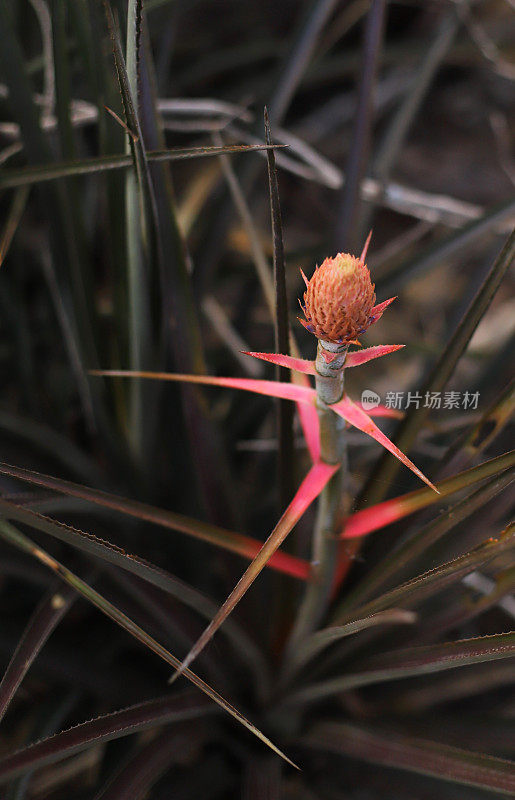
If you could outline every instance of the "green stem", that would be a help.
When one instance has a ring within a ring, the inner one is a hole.
[[[329,482],[320,496],[312,550],[312,579],[308,586],[285,652],[284,666],[285,678],[289,671],[290,656],[302,640],[316,628],[326,611],[329,604],[337,560],[339,542],[337,534],[344,519],[347,469],[345,422],[331,410],[331,405],[341,400],[344,393],[344,367],[348,346],[319,341],[317,350],[316,371],[317,407],[320,425],[321,460],[331,464],[340,463],[341,467]],[[333,360],[328,363],[323,353],[334,355]]]

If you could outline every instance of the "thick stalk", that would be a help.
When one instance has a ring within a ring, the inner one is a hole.
[[[338,532],[341,528],[345,512],[345,504],[347,465],[345,433],[345,422],[331,410],[330,406],[342,398],[344,391],[344,367],[348,346],[319,341],[317,350],[316,371],[317,406],[320,425],[321,459],[330,464],[341,463],[341,469],[334,475],[320,496],[312,550],[312,579],[307,588],[305,596],[290,637],[285,656],[285,669],[287,673],[291,655],[300,642],[315,629],[326,611],[330,598],[339,547]],[[334,355],[333,360],[328,362],[323,353]]]

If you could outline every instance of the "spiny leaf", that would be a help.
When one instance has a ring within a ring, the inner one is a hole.
[[[58,575],[91,603],[167,663],[176,669],[180,668],[181,664],[179,660],[103,596],[37,545],[29,538],[5,521],[0,520],[0,536],[19,549],[34,557]],[[277,747],[235,708],[205,682],[194,673],[185,668],[184,674],[192,683],[254,735],[289,763],[295,766]]]
[[[414,687],[410,684],[403,685],[403,691],[390,698],[390,704],[394,713],[416,715],[430,710],[431,716],[437,708],[458,701],[469,699],[473,702],[473,698],[495,691],[506,690],[513,685],[513,664],[509,658],[505,661],[487,662],[478,665],[472,670],[466,670],[450,671],[439,673],[423,683],[417,680]],[[514,752],[513,739],[509,751]],[[487,725],[490,719],[485,714]],[[460,715],[461,726],[464,720]],[[462,726],[462,736],[465,731]]]
[[[496,476],[475,492],[449,508],[435,519],[398,544],[374,567],[366,575],[355,590],[345,596],[345,605],[355,605],[356,601],[360,601],[377,592],[379,588],[390,582],[393,576],[405,573],[422,554],[457,524],[471,515],[510,485],[513,480],[513,468]]]
[[[292,370],[304,374],[316,376],[317,374],[315,362],[277,353],[263,353],[247,351],[241,351],[245,354]],[[345,368],[358,366],[371,360],[395,351],[404,347],[404,345],[383,345],[349,353],[348,352],[344,366]]]
[[[355,513],[347,519],[341,535],[342,539],[350,539],[362,536],[384,527],[416,511],[441,501],[446,497],[479,481],[490,477],[515,466],[515,449],[507,453],[485,462],[477,466],[441,481],[437,485],[439,496],[426,489],[420,489],[378,504]]]
[[[5,474],[44,488],[82,499],[136,518],[151,522],[165,528],[176,530],[249,558],[254,558],[262,546],[262,542],[202,521],[136,501],[114,495],[50,476],[44,475],[0,462],[0,474]],[[268,562],[269,566],[298,578],[308,578],[310,568],[307,562],[285,553],[278,552]]]
[[[152,379],[194,383],[238,389],[308,404],[314,407],[316,394],[315,390],[309,387],[286,383],[244,378],[225,378],[144,371],[140,372],[117,370],[92,370],[90,374],[100,376],[104,376],[139,379]],[[331,405],[331,409],[348,422],[369,435],[381,444],[407,466],[436,492],[436,488],[423,474],[380,430],[370,418],[369,414],[345,396],[340,402]],[[395,416],[390,409],[378,406],[375,410],[379,416]],[[308,421],[309,427],[309,436],[312,437],[315,431],[310,417]]]
[[[323,650],[332,644],[346,637],[375,626],[395,624],[413,624],[417,619],[417,614],[412,611],[398,608],[390,608],[353,621],[342,625],[325,628],[311,635],[305,642],[301,643],[297,651],[293,656],[292,661],[293,666],[297,669],[316,656]]]
[[[344,396],[339,402],[331,405],[331,408],[340,416],[352,425],[372,437],[396,457],[400,461],[408,467],[432,489],[438,494],[438,490],[420,470],[405,456],[403,452],[390,441],[379,429],[364,410],[350,400],[348,396]]]
[[[377,322],[382,316],[384,312],[398,297],[394,296],[384,301],[377,305],[372,308],[370,314],[374,322]]]
[[[92,746],[164,724],[169,724],[213,713],[216,709],[207,698],[198,695],[189,689],[180,693],[169,694],[78,724],[51,737],[34,743],[13,754],[9,754],[0,760],[0,782],[4,783],[24,773],[59,761]]]
[[[334,619],[342,623],[366,616],[388,608],[411,606],[445,588],[502,553],[514,547],[515,543],[515,523],[506,528],[498,539],[489,539],[469,552],[447,563],[438,566],[385,593],[379,597],[368,602],[352,612],[343,614],[337,610],[334,615]]]
[[[293,356],[278,354],[259,353],[244,351],[246,354],[293,370],[292,382],[303,388],[312,388],[306,375],[316,375],[314,362],[309,361]],[[301,402],[297,402],[297,409],[307,446],[313,463],[320,461],[320,443],[318,414],[314,405],[307,405]],[[297,352],[297,347],[292,334],[291,339],[292,352]]]
[[[400,344],[396,345],[379,345],[348,353],[345,362],[345,368],[358,366],[377,358],[391,353],[403,348],[406,345]]]
[[[480,753],[463,750],[441,743],[406,735],[395,730],[336,722],[327,722],[316,725],[300,742],[300,746],[340,754],[374,764],[401,769],[464,785],[474,786],[487,790],[509,795],[515,794],[515,762]]]
[[[255,558],[241,578],[236,586],[204,632],[187,655],[182,664],[173,677],[177,678],[200,653],[214,635],[220,626],[233,610],[265,566],[268,560],[281,544],[312,502],[318,496],[340,465],[331,465],[321,462],[312,467],[274,529]]]
[[[299,705],[363,686],[400,679],[414,677],[515,656],[515,631],[499,634],[383,653],[363,663],[361,670],[334,678],[306,687],[287,699],[286,705]]]
[[[199,613],[202,617],[210,619],[217,610],[217,605],[210,598],[170,573],[137,556],[127,553],[121,548],[109,542],[60,522],[55,521],[43,515],[0,498],[0,514],[10,520],[16,520],[28,525],[95,557],[115,565],[166,592]],[[264,665],[262,655],[252,640],[241,628],[230,621],[229,625],[224,629],[236,652],[242,654],[246,661],[250,666],[258,683],[263,676]]]
[[[245,355],[249,355],[256,358],[272,363],[279,366],[288,368],[309,375],[316,375],[315,362],[278,353],[263,353],[247,351],[243,351]]]
[[[418,633],[420,642],[437,640],[443,638],[450,631],[461,629],[487,610],[496,606],[507,613],[510,618],[515,618],[512,595],[515,588],[515,561],[512,556],[510,560],[513,566],[506,568],[492,580],[482,573],[473,572],[463,578],[462,583],[474,593],[473,595],[466,591],[461,594],[454,603],[444,607],[443,611],[432,615],[430,623],[422,626]],[[480,591],[479,597],[474,596]]]

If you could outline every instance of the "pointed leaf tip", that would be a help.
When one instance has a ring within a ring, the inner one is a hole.
[[[406,346],[403,344],[398,344],[394,345],[379,345],[348,353],[345,362],[345,367],[354,367],[366,363],[371,360],[375,359],[394,352]]]
[[[282,543],[298,521],[340,467],[340,464],[328,464],[324,462],[318,462],[312,466],[274,529],[227,599],[191,649],[172,677],[172,681],[176,680],[193,662],[212,638],[218,629],[233,610],[258,576],[270,558]]]
[[[365,411],[369,417],[377,417],[399,419],[403,419],[405,416],[405,412],[392,408],[385,406],[380,404],[371,409],[365,409],[360,401],[355,404]]]
[[[266,353],[247,351],[242,351],[244,354],[284,367],[309,375],[316,375],[315,365],[314,362],[277,353]]]
[[[90,370],[89,374],[97,376],[129,378],[153,379],[192,383],[238,389],[294,401],[297,405],[305,437],[313,462],[318,462],[320,453],[319,433],[317,422],[318,418],[315,407],[316,392],[311,386],[296,382],[288,383],[277,381],[267,381],[243,378],[228,378],[155,372],[141,372],[118,370]]]
[[[362,264],[364,264],[371,239],[373,231],[371,229],[368,235],[364,245],[363,250],[359,259]]]
[[[342,400],[331,406],[334,411],[353,426],[366,433],[377,441],[411,470],[432,489],[439,494],[439,492],[435,485],[424,475],[402,451],[393,444],[390,440],[377,426],[365,411],[357,405],[346,396]]]
[[[301,318],[297,317],[298,320],[308,332],[313,333],[314,333],[314,329],[312,325],[305,320]]]
[[[370,314],[373,323],[379,320],[386,309],[398,296],[395,296],[377,305],[372,308]]]
[[[231,378],[163,372],[115,370],[89,370],[88,374],[95,376],[114,377],[136,379],[162,380],[237,389],[301,403],[314,404],[316,394],[314,389],[306,386],[299,386],[285,382],[243,378]]]

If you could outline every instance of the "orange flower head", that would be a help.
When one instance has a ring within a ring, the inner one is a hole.
[[[305,278],[307,288],[304,294],[304,306],[302,306],[307,321],[300,320],[303,325],[319,339],[339,344],[345,344],[354,340],[368,328],[376,319],[373,312],[376,298],[370,275],[363,256],[359,259],[349,254],[339,253],[333,258],[328,258],[317,268],[309,281]]]

